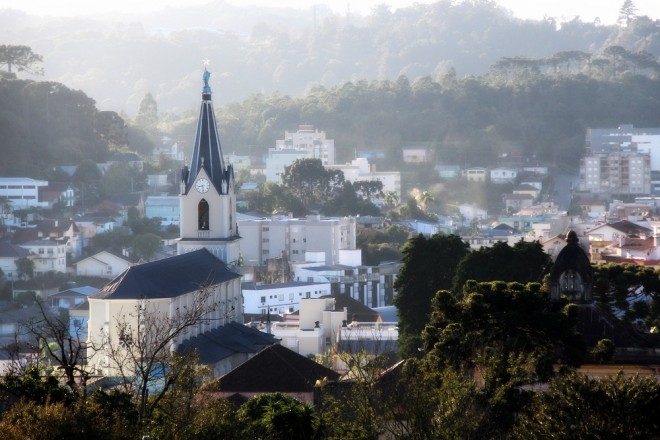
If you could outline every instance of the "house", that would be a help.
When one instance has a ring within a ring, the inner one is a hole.
[[[100,289],[90,286],[83,286],[79,287],[72,287],[49,296],[47,299],[48,303],[51,307],[65,309],[70,309],[82,303],[86,302],[88,296],[97,293]]]
[[[404,163],[428,163],[430,154],[428,148],[416,146],[404,146],[402,149],[402,158]]]
[[[47,187],[39,187],[39,202],[46,208],[51,209],[58,205],[65,207],[73,207],[75,202],[75,196],[76,198],[75,190],[72,184],[67,182],[49,182]]]
[[[20,246],[29,251],[32,255],[31,259],[34,263],[34,275],[43,275],[50,272],[61,273],[66,273],[66,246],[61,240],[42,239],[21,243]]]
[[[0,269],[9,280],[18,280],[19,273],[16,261],[23,258],[29,258],[31,259],[35,257],[30,251],[25,248],[10,243],[6,241],[0,241]]]
[[[111,253],[107,251],[103,251],[72,264],[74,265],[77,276],[94,276],[112,279],[118,276],[130,267],[132,263],[124,258]]]
[[[487,177],[487,172],[485,168],[479,167],[475,167],[471,168],[463,170],[463,176],[470,182],[485,182]]]
[[[499,184],[514,183],[518,175],[518,171],[512,168],[497,167],[490,170],[490,181],[495,184]]]
[[[506,211],[517,211],[524,208],[532,207],[535,199],[534,195],[526,194],[507,194],[503,195],[503,199]]]
[[[278,392],[287,394],[303,402],[313,403],[316,383],[327,380],[339,380],[340,374],[312,360],[278,344],[274,344],[264,349],[235,369],[221,377],[217,382],[218,396],[222,398],[228,398],[238,396],[248,399],[264,393],[273,393]]]
[[[461,169],[459,165],[436,165],[434,168],[437,173],[439,178],[446,179],[452,179],[457,178],[460,174]]]
[[[179,225],[180,213],[180,202],[178,196],[148,196],[145,201],[144,206],[145,211],[144,214],[146,218],[160,218],[161,227],[165,227],[171,225]]]
[[[540,192],[540,189],[534,185],[528,184],[520,184],[513,189],[513,194],[529,194],[535,199],[539,196]]]

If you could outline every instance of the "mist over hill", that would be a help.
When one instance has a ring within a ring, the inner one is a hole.
[[[83,19],[43,18],[8,10],[0,10],[0,25],[3,30],[2,44],[28,45],[44,58],[45,78],[32,78],[60,82],[72,89],[80,89],[95,100],[99,109],[116,111],[134,117],[140,101],[148,91],[154,96],[161,114],[196,111],[202,61],[208,58],[213,75],[214,100],[219,104],[241,101],[255,94],[302,96],[317,86],[332,87],[356,80],[395,80],[404,74],[411,82],[422,76],[441,77],[451,72],[459,77],[485,74],[502,57],[549,57],[560,51],[598,52],[617,43],[632,51],[646,51],[656,56],[660,53],[660,38],[653,20],[640,17],[636,29],[585,23],[577,19],[567,22],[519,20],[491,2],[454,3],[446,0],[430,5],[420,5],[393,11],[382,5],[367,16],[338,14],[321,7],[302,10],[274,8],[235,7],[221,1],[145,15],[102,16]]]

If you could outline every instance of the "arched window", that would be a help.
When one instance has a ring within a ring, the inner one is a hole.
[[[209,207],[208,202],[203,198],[198,205],[198,230],[209,230]]]

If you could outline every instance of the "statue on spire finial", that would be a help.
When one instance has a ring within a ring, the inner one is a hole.
[[[207,59],[203,60],[204,68],[203,78],[204,84],[203,93],[207,94],[211,94],[211,89],[209,85],[209,81],[211,74],[207,69],[207,67],[210,63],[211,62]]]

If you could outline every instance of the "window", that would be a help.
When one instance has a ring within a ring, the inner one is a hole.
[[[209,221],[210,223],[209,214],[209,207],[208,202],[203,198],[198,205],[198,230],[209,230]]]
[[[265,304],[266,298],[265,296],[261,296],[261,301],[262,305],[264,302]]]

